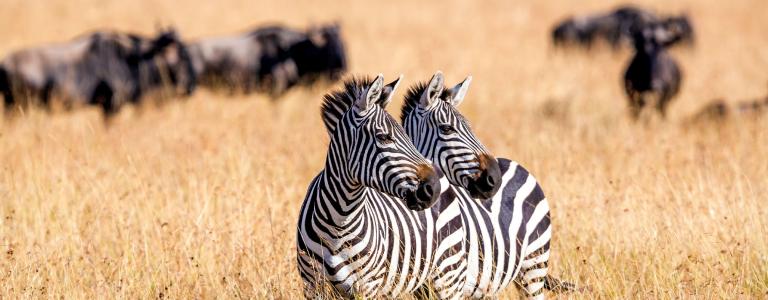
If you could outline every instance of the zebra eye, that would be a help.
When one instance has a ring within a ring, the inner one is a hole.
[[[456,131],[454,127],[450,125],[445,124],[443,125],[439,125],[439,129],[442,134],[451,134],[456,132]]]
[[[376,139],[381,143],[386,144],[390,144],[394,142],[392,136],[389,134],[383,133],[379,133],[381,134],[376,134]]]

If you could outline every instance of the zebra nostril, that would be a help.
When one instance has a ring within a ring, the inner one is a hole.
[[[486,180],[489,186],[493,186],[495,184],[495,180],[493,176],[486,176]]]
[[[426,196],[431,197],[433,194],[433,189],[431,185],[427,185],[424,187]]]

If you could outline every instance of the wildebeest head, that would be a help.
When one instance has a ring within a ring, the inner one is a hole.
[[[579,44],[582,40],[582,30],[577,24],[576,20],[572,19],[568,19],[556,25],[552,32],[552,41],[555,46],[563,46],[571,44]]]
[[[644,53],[650,55],[652,55],[675,43],[681,39],[680,34],[666,29],[662,23],[651,23],[639,28],[634,29],[632,36],[635,50],[639,53]]]
[[[671,34],[679,37],[679,41],[687,42],[691,44],[695,41],[695,35],[693,27],[687,15],[681,15],[668,18],[662,22],[662,26]]]
[[[308,30],[306,39],[297,43],[291,47],[291,57],[297,65],[298,71],[301,76],[307,75],[311,76],[315,75],[326,76],[333,80],[340,78],[347,68],[346,54],[344,44],[340,32],[340,27],[337,23],[329,26],[325,26],[318,28],[312,28]]]
[[[196,84],[195,74],[190,54],[186,45],[179,37],[174,29],[169,29],[160,32],[149,42],[149,46],[142,50],[140,57],[142,62],[149,62],[153,67],[148,69],[154,70],[149,74],[143,74],[145,80],[149,79],[150,84],[161,84],[170,85],[178,93],[185,95],[189,95],[194,91]]]

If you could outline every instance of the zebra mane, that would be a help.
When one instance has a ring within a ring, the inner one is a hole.
[[[327,94],[323,97],[324,101],[321,107],[321,117],[329,133],[335,132],[336,127],[343,114],[347,112],[355,102],[358,99],[365,96],[366,89],[373,83],[373,79],[366,76],[355,77],[345,80],[344,84],[342,88]]]
[[[405,123],[405,120],[410,113],[414,110],[419,103],[422,95],[428,86],[428,82],[419,82],[409,88],[406,94],[404,102],[402,107],[401,114],[401,123]],[[439,98],[441,100],[447,101],[447,99],[450,99],[452,95],[452,91],[444,86],[441,94]]]

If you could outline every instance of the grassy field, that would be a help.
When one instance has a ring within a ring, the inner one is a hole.
[[[733,101],[765,95],[768,81],[768,1],[654,1],[641,4],[665,12],[688,12],[698,32],[695,48],[673,50],[685,73],[682,91],[672,104],[668,122],[630,123],[620,79],[631,52],[557,52],[548,45],[549,27],[563,16],[611,8],[613,4],[592,0],[577,5],[572,1],[444,1],[427,3],[400,0],[372,2],[345,1],[323,4],[312,1],[84,1],[4,0],[0,4],[0,56],[23,47],[65,40],[98,27],[151,33],[158,25],[174,24],[187,39],[236,32],[272,20],[295,26],[340,19],[347,40],[353,74],[405,75],[405,86],[428,78],[437,69],[445,71],[449,85],[471,74],[475,80],[461,109],[487,147],[498,156],[518,160],[538,178],[551,202],[554,227],[552,274],[590,287],[590,291],[560,296],[566,298],[768,298],[768,118],[686,126],[684,120],[711,99],[724,96]],[[186,101],[176,101],[158,109],[125,110],[110,128],[104,129],[97,109],[50,115],[34,110],[12,123],[0,121],[0,298],[223,298],[292,299],[302,295],[295,263],[295,226],[299,207],[310,180],[322,169],[328,140],[318,113],[322,94],[331,87],[321,86],[295,91],[274,103],[261,96],[233,97],[201,90]],[[403,88],[389,110],[399,116]],[[517,297],[512,289],[501,298]]]

